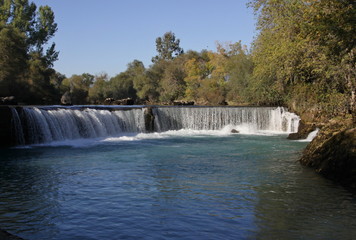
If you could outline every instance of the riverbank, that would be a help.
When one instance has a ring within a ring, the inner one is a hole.
[[[304,138],[310,132],[318,128],[320,129],[317,136],[312,141],[305,149],[301,158],[299,161],[303,165],[314,169],[317,173],[346,187],[352,191],[356,191],[356,131],[355,124],[351,115],[347,114],[343,116],[339,116],[328,120],[324,117],[316,118],[306,114],[302,118],[298,133],[291,134],[289,138],[292,139]]]

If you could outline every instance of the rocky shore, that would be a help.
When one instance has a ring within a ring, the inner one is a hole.
[[[351,116],[345,116],[332,119],[326,122],[316,122],[310,123],[302,119],[298,133],[289,135],[289,139],[299,139],[306,138],[307,134],[317,128],[321,128],[318,134],[306,148],[300,160],[300,164],[313,168],[318,173],[329,179],[339,183],[353,191],[356,191],[356,128]]]

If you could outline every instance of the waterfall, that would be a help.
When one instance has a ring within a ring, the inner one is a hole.
[[[44,109],[36,107],[24,107],[21,116],[22,121],[17,121],[16,125],[20,125],[22,130],[17,126],[18,131],[22,131],[23,142],[27,144],[33,144],[83,138],[92,138],[112,136],[127,132],[145,132],[144,125],[143,109],[132,109],[128,110],[112,111],[101,109],[85,108],[81,110],[77,109]],[[15,108],[13,111],[13,115],[18,115]]]
[[[247,127],[249,132],[268,131],[287,133],[296,132],[298,128],[300,118],[296,115],[287,111],[281,107],[274,108],[270,107],[160,107],[154,109],[155,119],[155,129],[160,132],[162,131],[183,129],[204,130],[219,130],[229,125],[239,128],[240,127]]]
[[[11,109],[13,117],[12,124],[14,129],[18,144],[34,144],[75,139],[107,137],[121,135],[125,133],[141,133],[146,132],[145,125],[144,107],[130,108],[110,108],[97,106],[95,107],[57,107],[31,107],[13,108]],[[292,113],[281,107],[274,108],[270,107],[153,107],[154,123],[155,132],[162,132],[170,130],[188,129],[197,130],[221,130],[229,126],[237,129],[241,132],[241,128],[248,128],[248,132],[269,131],[280,133],[288,133],[297,131],[299,122],[299,117]]]
[[[25,140],[23,134],[23,130],[20,118],[18,113],[15,108],[9,108],[11,109],[12,117],[11,128],[13,131],[16,139],[15,139],[17,144],[20,145],[21,145],[25,144]]]
[[[315,130],[309,133],[306,139],[299,140],[297,141],[304,142],[311,142],[318,134],[320,130],[321,129],[317,128]]]

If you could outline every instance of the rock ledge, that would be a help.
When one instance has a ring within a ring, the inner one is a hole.
[[[325,127],[318,135],[306,148],[300,161],[301,164],[316,169],[314,170],[327,178],[338,182],[346,186],[356,190],[356,128],[347,128],[336,131],[333,127]]]

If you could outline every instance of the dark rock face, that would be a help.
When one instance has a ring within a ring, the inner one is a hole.
[[[144,116],[145,126],[146,132],[154,132],[154,121],[155,117],[154,116],[152,107],[147,107],[145,111],[144,112]]]
[[[233,129],[232,128],[231,133],[239,133],[239,131],[235,129]]]
[[[291,133],[287,138],[287,139],[294,140],[306,139],[311,132],[315,130],[318,126],[317,126],[313,123],[305,123],[304,121],[300,121],[299,123],[298,132],[296,133]]]
[[[348,187],[350,187],[356,190],[356,128],[350,128],[337,131],[334,129],[326,127],[319,134],[306,148],[300,161],[301,164],[307,166],[314,168],[319,173],[328,178],[336,181]]]

